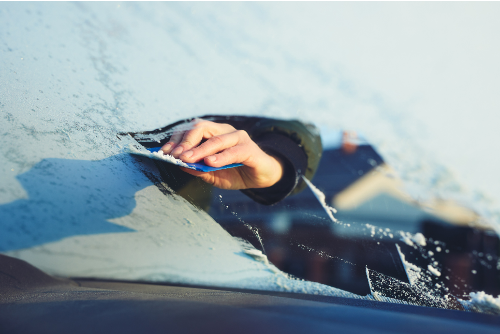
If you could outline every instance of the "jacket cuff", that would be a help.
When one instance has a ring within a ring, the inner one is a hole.
[[[307,157],[302,148],[297,145],[293,140],[286,136],[272,133],[267,133],[254,140],[263,151],[280,159],[283,163],[284,168],[282,177],[277,183],[270,187],[266,188],[257,188],[242,190],[243,193],[251,198],[258,203],[266,205],[272,205],[286,198],[295,188],[299,182],[301,177],[305,173],[307,166]]]

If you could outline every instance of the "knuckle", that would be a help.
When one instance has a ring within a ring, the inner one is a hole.
[[[198,128],[202,127],[206,125],[206,122],[204,121],[197,121],[199,122],[194,122],[192,126],[194,128]]]
[[[173,132],[171,136],[172,139],[178,138],[182,138],[183,134],[183,132]]]
[[[218,136],[214,136],[216,137],[212,137],[210,140],[213,144],[218,146],[223,145],[224,142],[222,138]]]
[[[250,138],[248,134],[245,130],[238,130],[237,133],[240,138],[244,139],[248,139]]]
[[[213,122],[201,119],[196,119],[192,121],[193,123],[193,127],[203,127],[213,123]]]
[[[182,138],[182,136],[174,136],[176,135],[172,136],[170,139],[170,142],[177,144],[177,143],[181,142]]]

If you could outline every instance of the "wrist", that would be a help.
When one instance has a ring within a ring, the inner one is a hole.
[[[269,180],[268,185],[264,186],[263,188],[271,187],[272,186],[279,182],[283,177],[284,171],[284,164],[283,160],[279,157],[275,155],[268,154],[269,157],[272,162],[271,164],[270,171],[271,171]]]

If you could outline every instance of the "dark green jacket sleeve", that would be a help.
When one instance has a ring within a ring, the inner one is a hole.
[[[302,179],[302,175],[311,180],[315,173],[322,155],[322,144],[318,129],[313,124],[305,124],[296,120],[285,120],[257,117],[235,116],[222,116],[208,115],[200,118],[214,122],[230,124],[239,130],[245,130],[256,144],[267,153],[278,157],[284,162],[285,168],[283,177],[278,183],[268,188],[242,190],[242,192],[257,202],[266,205],[272,205],[287,197],[303,190],[306,185]]]

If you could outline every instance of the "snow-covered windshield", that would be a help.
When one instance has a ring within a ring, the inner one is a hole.
[[[499,4],[410,4],[116,3],[0,3],[0,252],[23,259],[51,274],[62,276],[163,282],[329,295],[457,309],[478,309],[495,314],[500,308],[499,244],[500,188],[495,176],[500,165],[495,149],[499,134],[496,130],[500,82],[498,26]],[[153,160],[128,154],[119,133],[153,130],[183,119],[209,114],[246,115],[302,120],[320,128],[324,149],[319,170],[304,191],[270,207],[257,204],[237,191],[213,190],[206,205],[195,205],[205,190],[173,191]],[[354,139],[354,146],[345,145],[345,130]]]

